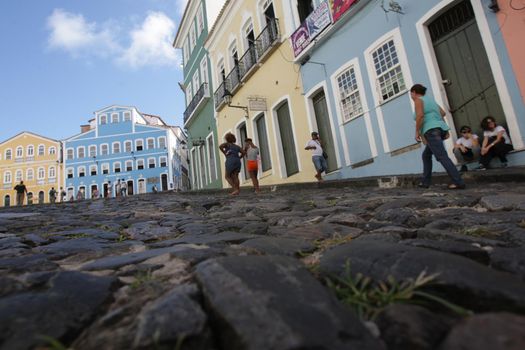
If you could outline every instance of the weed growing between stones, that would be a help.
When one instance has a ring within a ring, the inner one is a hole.
[[[146,270],[148,271],[141,271],[137,272],[135,276],[134,275],[135,279],[129,286],[133,289],[137,289],[142,286],[146,284],[155,280],[155,278],[153,275],[151,270]]]
[[[362,320],[367,320],[374,321],[381,312],[389,305],[395,303],[428,304],[436,304],[446,308],[459,315],[465,316],[473,314],[469,310],[465,309],[442,298],[420,289],[436,282],[438,274],[427,275],[426,271],[422,271],[416,279],[409,279],[402,281],[397,281],[391,276],[388,277],[386,282],[382,281],[375,281],[368,277],[359,274],[352,276],[350,272],[350,264],[348,260],[345,265],[345,270],[342,277],[326,278],[327,286],[334,291],[338,299],[353,308]]]
[[[67,347],[61,342],[57,339],[53,337],[49,336],[41,335],[38,337],[40,338],[46,342],[47,344],[44,349],[47,350],[71,350],[73,349]]]
[[[120,235],[119,233],[119,237],[115,240],[115,242],[120,243],[125,241],[129,239],[130,238],[126,235],[121,233]]]
[[[470,228],[465,228],[459,232],[464,235],[477,237],[484,238],[496,238],[502,235],[501,234],[501,233],[492,231],[487,228],[483,227],[474,227]]]
[[[81,233],[77,234],[69,235],[66,237],[69,239],[77,239],[91,237],[87,234]]]
[[[318,239],[314,241],[314,246],[315,244],[316,249],[320,250],[324,250],[323,251],[335,246],[350,242],[353,238],[349,235],[343,236],[342,235],[338,233],[334,233],[331,238],[325,239]]]

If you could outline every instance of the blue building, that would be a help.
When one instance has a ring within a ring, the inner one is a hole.
[[[181,154],[185,148],[184,134],[178,128],[169,126],[159,117],[141,113],[136,108],[114,105],[95,112],[95,118],[87,125],[81,126],[81,133],[63,141],[64,163],[64,187],[67,192],[68,199],[77,197],[79,193],[82,198],[93,198],[96,193],[104,197],[112,197],[116,195],[116,188],[119,181],[126,186],[128,195],[152,192],[154,185],[159,192],[171,189],[184,190],[186,185],[182,175],[187,172],[186,156]]]
[[[310,127],[319,131],[322,140],[326,143],[332,164],[328,178],[347,178],[369,176],[418,173],[422,172],[421,157],[422,145],[414,140],[415,131],[414,112],[409,90],[414,83],[426,85],[429,94],[447,111],[446,122],[451,127],[452,137],[445,142],[452,159],[452,147],[462,125],[469,125],[478,135],[482,135],[479,121],[489,114],[507,129],[516,150],[508,156],[510,165],[525,165],[525,107],[500,29],[498,8],[491,5],[495,2],[482,0],[374,1],[368,0],[318,1],[297,1],[294,26],[298,29],[291,37],[296,62],[300,67]],[[436,163],[437,170],[443,168]],[[292,6],[295,0],[288,0]]]

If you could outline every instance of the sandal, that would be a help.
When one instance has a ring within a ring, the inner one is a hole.
[[[448,189],[453,190],[464,189],[466,188],[465,184],[457,185],[459,184],[449,184],[448,187]]]

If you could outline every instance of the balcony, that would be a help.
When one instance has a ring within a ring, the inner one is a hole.
[[[185,125],[190,120],[192,116],[198,112],[202,107],[210,96],[208,85],[205,81],[200,87],[195,95],[187,107],[184,113],[184,118],[183,120]]]
[[[259,66],[268,56],[277,45],[279,41],[279,32],[278,19],[275,18],[270,20],[268,24],[256,39],[253,44],[249,46],[248,50],[243,54],[234,68],[225,78],[214,93],[215,110],[220,110],[225,103],[223,99],[226,89],[233,95],[250,76],[256,71]]]

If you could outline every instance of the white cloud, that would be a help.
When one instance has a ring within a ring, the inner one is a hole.
[[[161,12],[152,12],[147,17],[139,28],[131,32],[131,43],[129,47],[125,49],[118,61],[134,68],[150,65],[164,66],[177,65],[179,60],[175,50],[172,48],[172,43],[175,33],[175,24],[171,19]]]
[[[55,9],[47,21],[47,25],[51,32],[48,41],[49,47],[57,49],[63,49],[76,56],[90,51],[94,54],[100,55],[109,54],[106,50],[113,51],[118,50],[118,46],[114,40],[112,31],[100,27],[95,23],[88,23],[82,15],[69,13],[61,9]]]
[[[48,46],[53,49],[64,50],[76,58],[104,57],[113,59],[115,63],[136,69],[146,66],[178,66],[180,60],[177,53],[171,45],[175,35],[175,23],[162,12],[150,12],[139,27],[130,31],[128,37],[117,39],[120,33],[124,33],[116,21],[109,21],[101,25],[95,22],[90,23],[80,14],[70,13],[61,9],[55,9],[46,21],[50,32],[48,39]]]

